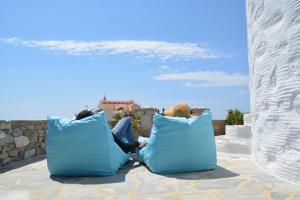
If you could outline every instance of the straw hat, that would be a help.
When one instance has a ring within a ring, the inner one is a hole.
[[[184,103],[180,103],[178,104],[174,107],[167,108],[164,113],[165,116],[180,117],[184,117],[188,118],[192,116],[190,116],[191,111],[190,106],[189,108],[188,104]]]

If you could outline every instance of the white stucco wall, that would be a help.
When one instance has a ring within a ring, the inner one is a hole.
[[[251,99],[252,129],[253,133],[252,152],[253,157],[258,164],[270,171],[275,175],[300,184],[300,0],[246,0],[248,35],[248,48],[250,83]]]

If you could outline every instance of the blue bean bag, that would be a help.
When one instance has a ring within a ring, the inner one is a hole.
[[[121,166],[129,159],[129,155],[125,154],[114,141],[110,128],[108,125],[104,112],[100,112],[92,116],[79,120],[71,120],[64,118],[49,116],[48,119],[48,130],[46,136],[46,149],[48,169],[49,169],[51,175],[58,176],[101,176],[114,175]]]
[[[215,169],[216,167],[216,149],[211,114],[209,111],[205,111],[201,116],[193,117],[188,119],[180,117],[169,117],[155,114],[153,118],[153,125],[150,137],[146,146],[139,151],[138,154],[139,159],[145,163],[152,172],[161,174],[199,171]]]

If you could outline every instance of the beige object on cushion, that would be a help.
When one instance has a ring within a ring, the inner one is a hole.
[[[184,117],[189,118],[190,116],[191,110],[189,106],[185,103],[180,103],[175,106],[176,107],[167,108],[165,112],[164,113],[165,116],[182,117]]]
[[[167,116],[172,116],[173,118],[174,114],[174,108],[173,107],[169,107],[171,108],[167,108],[164,112],[164,115]]]

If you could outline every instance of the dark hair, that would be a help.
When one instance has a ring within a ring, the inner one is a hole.
[[[87,110],[83,110],[79,112],[76,116],[76,120],[79,120],[93,115],[94,113],[91,111]]]

